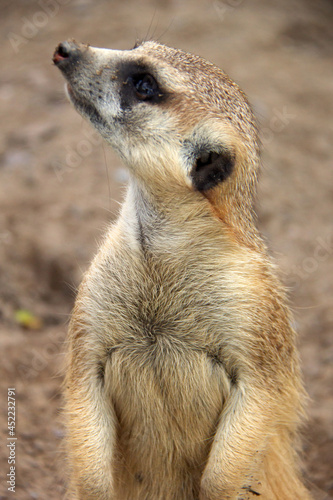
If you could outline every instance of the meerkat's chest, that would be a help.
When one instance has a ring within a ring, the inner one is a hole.
[[[95,283],[91,288],[90,300],[94,303],[90,309],[99,312],[93,319],[98,332],[97,336],[107,340],[110,357],[115,358],[121,356],[125,365],[127,359],[131,359],[132,365],[151,366],[157,374],[170,362],[174,369],[187,363],[195,363],[201,358],[209,371],[215,370],[216,366],[224,364],[221,349],[224,335],[231,328],[236,328],[231,314],[234,309],[232,293],[228,293],[223,286],[223,279],[213,275],[211,271],[204,272],[192,265],[190,270],[184,266],[167,265],[150,261],[149,263],[125,263],[117,269],[111,266],[101,272],[99,268],[91,280]],[[94,294],[95,289],[99,292]]]
[[[111,261],[108,256],[102,265],[93,266],[85,283],[84,308],[89,316],[89,349],[95,351],[96,363],[103,366],[103,387],[106,397],[111,401],[119,424],[118,445],[131,473],[124,481],[130,481],[139,470],[146,477],[155,467],[165,471],[165,463],[170,460],[170,469],[187,470],[189,466],[197,470],[197,464],[205,464],[223,405],[229,394],[232,383],[223,355],[223,331],[230,322],[230,309],[227,298],[223,298],[216,284],[217,277],[212,274],[209,269],[204,272],[193,262],[190,269],[184,266],[167,263],[143,263],[124,258]]]
[[[223,330],[230,327],[229,299],[221,297],[220,289],[216,285],[216,278],[208,271],[204,276],[199,269],[186,269],[186,266],[165,265],[161,263],[151,262],[139,265],[132,262],[123,262],[119,270],[112,266],[100,277],[99,270],[93,280],[98,282],[98,294],[91,299],[98,302],[92,309],[99,311],[95,325],[98,332],[96,336],[104,339],[109,374],[106,378],[115,399],[124,402],[128,391],[128,401],[141,398],[142,412],[147,406],[142,403],[145,398],[144,391],[156,401],[163,401],[164,408],[168,405],[170,411],[177,414],[180,401],[186,402],[187,407],[199,409],[200,405],[207,407],[212,400],[212,395],[216,392],[215,404],[219,409],[230,388],[230,379],[223,358]]]
[[[146,292],[146,303],[139,308],[137,303],[132,303],[130,309],[137,310],[137,315],[127,314],[127,325],[116,332],[112,339],[112,345],[105,369],[105,388],[111,399],[119,425],[119,448],[131,473],[125,481],[130,481],[140,470],[140,476],[147,477],[153,469],[162,470],[169,468],[172,475],[176,466],[180,476],[187,474],[189,466],[199,474],[201,466],[205,463],[223,405],[229,394],[231,383],[222,359],[215,354],[213,345],[208,340],[209,330],[190,307],[186,307],[181,298],[163,302],[156,289],[151,295]]]

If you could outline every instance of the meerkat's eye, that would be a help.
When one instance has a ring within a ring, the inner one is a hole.
[[[152,100],[160,95],[159,87],[154,77],[149,74],[136,74],[131,77],[135,90],[137,98],[144,101],[148,101]]]

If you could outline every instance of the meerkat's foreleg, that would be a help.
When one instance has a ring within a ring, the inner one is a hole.
[[[71,490],[72,498],[76,500],[111,500],[112,482],[112,464],[114,455],[116,427],[116,420],[113,407],[105,396],[104,389],[96,369],[100,365],[92,359],[92,351],[89,346],[82,344],[78,349],[78,343],[73,342],[70,361],[65,382],[66,386],[65,392],[67,423],[67,431],[66,442],[71,472]]]
[[[237,386],[231,392],[230,398],[223,410],[207,464],[202,477],[201,486],[200,500],[233,500],[258,497],[262,500],[303,500],[309,498],[306,491],[298,478],[292,458],[287,454],[291,443],[286,443],[280,454],[275,454],[274,459],[271,451],[277,432],[278,407],[272,400],[272,396],[258,387],[255,392],[252,385],[251,390]],[[274,486],[271,479],[277,478],[277,474],[281,474],[280,480]],[[276,462],[274,467],[266,463],[272,459]],[[289,488],[286,484],[286,475],[290,477]],[[283,448],[283,440],[277,439],[279,446]],[[265,482],[269,470],[268,484]],[[284,493],[280,489],[280,484],[284,489]]]

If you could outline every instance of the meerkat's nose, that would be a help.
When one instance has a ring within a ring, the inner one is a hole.
[[[57,65],[63,61],[70,58],[71,54],[77,49],[77,45],[73,42],[65,41],[66,42],[61,42],[57,47],[54,53],[53,58],[53,62]]]
[[[73,40],[61,42],[57,47],[53,55],[53,61],[56,66],[63,71],[64,71],[74,64],[78,62],[78,60],[82,54],[83,47],[87,47],[82,44],[78,44]]]

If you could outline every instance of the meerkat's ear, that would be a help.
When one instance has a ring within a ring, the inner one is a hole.
[[[219,152],[205,148],[206,149],[199,150],[195,158],[195,161],[191,171],[191,177],[194,187],[199,191],[205,191],[214,187],[228,178],[232,173],[235,161],[235,154],[227,150],[223,150]]]

